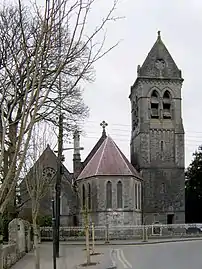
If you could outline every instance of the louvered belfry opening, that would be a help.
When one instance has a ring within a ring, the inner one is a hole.
[[[167,91],[166,90],[163,96],[163,118],[166,119],[171,119],[171,97],[169,92]]]
[[[152,93],[151,98],[151,118],[158,119],[159,117],[159,97],[157,91],[154,90]]]

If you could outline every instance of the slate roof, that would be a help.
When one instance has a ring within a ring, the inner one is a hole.
[[[88,155],[82,163],[82,167],[84,168],[88,163],[94,155],[96,152],[100,147],[103,142],[107,137],[106,133],[104,132],[103,131],[102,135],[98,141]]]
[[[43,168],[48,167],[54,168],[56,172],[57,170],[57,166],[58,158],[48,144],[46,148],[43,152],[39,157],[38,159],[28,173],[28,175],[29,175],[34,167],[38,166],[42,166]],[[73,180],[73,174],[69,172],[67,168],[66,168],[62,162],[61,162],[63,170],[64,176],[62,177],[63,181],[64,179],[69,181],[71,184]]]
[[[106,136],[104,140],[98,148],[97,150],[88,162],[78,177],[78,180],[95,176],[108,176],[106,175],[115,176],[134,176],[141,179],[141,177],[139,174],[132,165],[127,159],[110,136]]]
[[[171,55],[166,47],[163,42],[160,35],[160,31],[158,31],[158,36],[156,41],[152,48],[148,54],[143,64],[140,68],[138,72],[138,76],[141,77],[145,77],[156,78],[160,77],[159,71],[156,65],[156,61],[158,60],[162,60],[164,61],[166,65],[164,69],[162,71],[161,77],[163,78],[182,79],[181,75],[181,71],[178,68]]]

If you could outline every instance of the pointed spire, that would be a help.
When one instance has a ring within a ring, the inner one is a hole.
[[[103,120],[100,124],[100,125],[103,129],[102,134],[103,137],[106,137],[106,127],[109,125]]]
[[[157,40],[148,54],[144,62],[141,67],[138,67],[138,77],[155,78],[179,79],[181,80],[182,79],[180,70],[178,68],[173,59],[171,55],[164,44],[161,38],[161,33],[159,30],[157,33]]]

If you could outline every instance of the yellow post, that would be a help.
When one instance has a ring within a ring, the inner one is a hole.
[[[106,224],[105,235],[105,243],[108,244],[109,242],[109,224]]]
[[[145,238],[146,243],[148,240],[148,227],[146,227],[146,230],[145,233],[146,231]]]
[[[96,253],[95,252],[95,227],[93,222],[92,224],[92,254]]]
[[[86,249],[87,261],[87,265],[90,265],[91,261],[90,257],[90,253],[89,238],[89,223],[88,210],[86,205],[85,204],[84,211],[84,222],[85,228],[86,244]]]
[[[142,231],[142,239],[144,243],[145,240],[145,226],[143,224]]]

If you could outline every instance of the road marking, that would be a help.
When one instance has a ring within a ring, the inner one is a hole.
[[[116,267],[116,262],[115,262],[113,253],[115,252],[115,249],[112,249],[110,252],[110,257],[112,262],[112,266],[115,267]]]
[[[132,268],[132,266],[129,262],[125,257],[123,250],[122,248],[120,251],[120,253],[122,258],[126,265],[130,268]]]
[[[130,268],[132,268],[132,266],[127,259],[126,259],[122,249],[115,249],[117,256],[117,258],[122,264],[125,269]]]
[[[125,263],[120,254],[120,249],[117,249],[117,257],[118,259],[122,264],[124,268],[128,268],[128,265]]]

